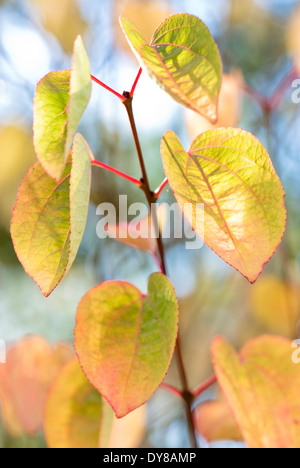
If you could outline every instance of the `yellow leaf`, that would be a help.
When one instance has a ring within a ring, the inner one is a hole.
[[[222,397],[220,399],[212,401],[206,401],[198,406],[195,412],[196,416],[196,427],[200,434],[209,442],[224,440],[242,441],[243,439],[234,419],[227,403]]]
[[[286,39],[287,49],[291,56],[295,66],[300,73],[300,5],[295,9],[292,13],[287,25],[286,35]]]
[[[243,77],[242,72],[238,69],[237,69],[228,74],[223,75],[221,90],[219,95],[218,114],[218,120],[214,125],[202,116],[186,109],[185,114],[185,119],[188,132],[191,139],[194,140],[200,133],[220,127],[237,127],[238,125],[241,114],[241,88],[243,81]]]
[[[0,127],[0,146],[3,157],[0,158],[0,223],[6,225],[8,224],[16,198],[16,192],[25,172],[35,159],[35,155],[32,140],[32,135],[28,134],[24,128],[12,125],[8,126]]]
[[[114,9],[114,20],[115,42],[116,46],[122,49],[132,57],[131,50],[121,30],[119,22],[119,16],[124,16],[134,23],[141,32],[147,41],[149,42],[155,29],[165,18],[171,14],[171,8],[169,0],[114,0],[115,4]]]
[[[58,39],[66,53],[70,53],[72,52],[74,40],[78,34],[83,34],[87,28],[87,24],[82,17],[79,10],[77,0],[34,0],[35,4],[39,7],[44,27]]]
[[[7,354],[6,364],[0,365],[0,401],[3,421],[6,429],[11,435],[16,437],[25,434],[34,435],[42,429],[43,415],[46,398],[49,387],[60,368],[71,358],[73,354],[71,348],[64,344],[59,344],[53,347],[45,341],[42,337],[36,336],[30,336],[19,341]]]
[[[226,340],[220,337],[215,339],[212,346],[212,354],[216,375],[221,388],[246,443],[251,448],[300,448],[300,395],[299,391],[300,383],[300,376],[299,367],[292,361],[292,341],[281,337],[266,335],[249,341],[238,354]]]
[[[297,288],[273,276],[267,276],[258,282],[251,288],[250,297],[253,314],[257,319],[266,329],[266,331],[291,338],[295,338],[297,333],[297,324],[300,318],[300,293]]]

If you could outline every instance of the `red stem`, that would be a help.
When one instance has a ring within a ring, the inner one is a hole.
[[[91,79],[96,83],[103,87],[103,88],[107,90],[113,94],[117,97],[123,102],[125,100],[124,96],[120,94],[116,91],[105,84],[96,78],[95,76],[91,75]]]
[[[269,106],[271,110],[273,110],[279,107],[283,99],[284,95],[285,92],[292,82],[298,75],[296,70],[293,66],[290,70],[284,77],[279,84],[277,88],[269,100]]]
[[[125,173],[118,170],[117,169],[98,161],[94,160],[90,163],[93,165],[107,170],[131,182],[140,188],[142,184],[141,183],[139,180],[132,177]]]
[[[134,95],[135,90],[139,80],[142,73],[142,68],[140,68],[137,75],[134,83],[130,92],[130,96],[133,97]]]
[[[209,379],[205,382],[193,392],[194,399],[195,398],[199,396],[210,387],[217,382],[217,378],[215,375]]]
[[[246,84],[243,84],[242,88],[244,92],[254,99],[254,100],[258,102],[258,103],[263,109],[267,108],[268,104],[268,100],[260,93],[253,88]]]
[[[157,199],[159,198],[164,189],[167,185],[168,184],[168,180],[166,177],[163,182],[161,184],[157,189],[155,192],[155,195]]]
[[[182,392],[178,389],[168,384],[163,382],[160,386],[163,390],[164,389],[173,395],[177,397],[181,397],[182,399]]]

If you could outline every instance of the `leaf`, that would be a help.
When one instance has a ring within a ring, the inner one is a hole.
[[[154,30],[158,24],[162,22],[165,18],[171,14],[171,8],[169,0],[143,0],[142,2],[139,0],[132,0],[129,2],[126,0],[114,0],[114,24],[115,46],[123,50],[132,56],[131,49],[123,33],[120,28],[119,19],[120,16],[124,16],[134,23],[143,33],[143,35],[147,41],[150,41]]]
[[[82,17],[76,0],[33,0],[37,5],[41,11],[41,19],[46,30],[53,34],[60,42],[65,52],[69,53],[72,51],[73,43],[76,36],[85,32],[87,24]]]
[[[145,434],[146,422],[146,410],[145,405],[139,408],[121,419],[113,418],[110,436],[108,441],[107,448],[137,448],[142,440]]]
[[[178,307],[174,288],[168,279],[164,275],[156,273],[150,276],[148,287],[148,295],[144,296],[130,283],[119,281],[104,282],[97,287],[89,291],[80,303],[77,312],[75,332],[75,348],[81,365],[88,379],[109,402],[118,418],[123,417],[143,404],[151,397],[163,380],[170,365],[176,341],[178,321]]]
[[[122,222],[117,225],[109,224],[106,227],[109,237],[117,240],[121,243],[138,250],[154,253],[157,251],[157,245],[156,230],[150,214],[137,221],[139,222],[131,221],[130,223],[126,222]],[[167,216],[165,203],[157,206],[157,213],[158,225],[161,232],[163,231]]]
[[[280,337],[265,335],[248,342],[238,355],[224,338],[215,338],[212,347],[212,357],[218,381],[246,443],[251,448],[300,448],[300,398],[299,394],[300,378],[299,367],[292,362],[292,352],[291,341]]]
[[[242,437],[226,401],[222,399],[217,399],[219,400],[207,401],[199,405],[195,411],[196,421],[196,426],[199,433],[209,442],[230,440],[237,441],[243,441]]]
[[[91,82],[89,62],[81,37],[78,36],[75,42],[72,63],[72,70],[60,71],[52,72],[47,75],[38,83],[34,100],[34,144],[38,159],[48,174],[58,181],[61,179],[75,132],[85,109],[89,101],[91,93]]]
[[[250,295],[250,301],[253,314],[259,322],[265,327],[266,331],[290,338],[296,338],[297,334],[297,324],[300,318],[300,293],[297,287],[273,276],[265,276],[251,288]]]
[[[75,259],[83,234],[86,224],[89,202],[91,178],[91,151],[82,136],[77,134],[74,141],[72,161],[67,164],[63,177],[59,184],[47,174],[39,162],[35,163],[28,171],[19,189],[17,201],[14,208],[11,225],[11,235],[16,253],[25,270],[36,282],[45,296],[49,296],[54,289],[67,273]]]
[[[49,387],[59,370],[73,355],[71,348],[64,343],[52,346],[39,336],[31,336],[22,339],[12,348],[7,352],[6,365],[0,365],[0,398],[2,418],[6,429],[12,437],[18,437],[25,434],[30,435],[35,435],[42,429],[43,415],[46,398]]]
[[[0,145],[2,154],[9,154],[9,157],[4,157],[0,158],[0,223],[6,230],[9,223],[13,207],[15,202],[16,194],[19,185],[27,169],[36,159],[31,136],[25,127],[14,125],[9,125],[5,126],[0,126]]]
[[[45,428],[45,436],[49,448],[98,448],[101,417],[102,417],[103,405],[102,397],[88,381],[80,368],[77,358],[75,358],[64,367],[59,374],[50,392],[46,405],[44,426]]]
[[[272,256],[280,243],[285,229],[286,217],[283,188],[264,147],[254,136],[242,129],[218,129],[201,134],[193,143],[188,153],[183,148],[177,136],[172,132],[168,131],[162,139],[161,150],[165,173],[177,200],[183,211],[185,204],[191,204],[192,210],[185,210],[186,216],[197,233],[211,249],[225,261],[241,273],[251,282],[255,282],[262,270],[263,266]],[[197,204],[204,204],[204,210],[198,209]]]
[[[223,75],[222,81],[222,85],[219,97],[218,110],[218,119],[215,125],[209,122],[203,117],[187,109],[185,112],[185,119],[188,132],[191,139],[195,139],[200,133],[220,127],[234,127],[238,126],[241,115],[241,104],[243,77],[242,72],[238,69],[234,69],[231,73]]]
[[[300,39],[299,35],[300,19],[300,8],[299,3],[292,12],[290,17],[287,23],[286,37],[286,41],[287,49],[292,59],[297,72],[300,72]]]
[[[172,15],[163,22],[155,31],[150,44],[147,43],[133,24],[122,16],[120,22],[126,37],[141,66],[146,68],[151,77],[169,94],[179,103],[199,113],[214,123],[217,118],[217,104],[222,78],[222,64],[218,48],[208,29],[201,20],[194,16],[185,13]]]

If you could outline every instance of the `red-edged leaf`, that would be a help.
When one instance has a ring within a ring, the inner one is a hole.
[[[293,362],[291,341],[280,337],[266,335],[249,341],[238,354],[224,338],[215,338],[212,347],[212,355],[217,378],[223,392],[245,441],[250,448],[300,448],[300,396],[299,392],[300,382],[299,366]]]
[[[185,151],[177,136],[172,132],[168,131],[162,139],[161,150],[165,173],[177,200],[195,230],[205,243],[223,259],[241,273],[251,282],[255,282],[262,270],[263,266],[272,257],[282,238],[286,223],[286,212],[284,202],[284,191],[267,152],[259,140],[249,133],[241,129],[221,128],[203,133],[194,141],[189,151]],[[187,209],[186,204],[192,209]]]
[[[28,171],[19,189],[17,201],[14,208],[11,225],[11,235],[16,253],[25,270],[36,282],[45,296],[49,296],[57,285],[67,273],[74,262],[85,228],[87,217],[90,193],[91,175],[91,153],[87,144],[81,135],[77,134],[74,140],[72,160],[66,166],[63,177],[58,183],[47,174],[40,163],[35,163]]]
[[[117,417],[123,417],[146,402],[156,390],[164,378],[170,365],[176,341],[178,321],[178,307],[174,288],[168,279],[164,275],[156,273],[150,276],[147,296],[143,296],[139,290],[129,283],[120,281],[106,282],[88,292],[79,305],[77,313],[75,333],[75,348],[84,372],[90,381],[109,402],[113,408]]]

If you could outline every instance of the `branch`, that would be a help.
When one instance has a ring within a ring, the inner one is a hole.
[[[142,173],[141,188],[144,192],[148,202],[155,228],[158,234],[157,239],[157,245],[161,262],[161,272],[167,276],[164,247],[162,240],[161,233],[158,227],[158,223],[156,209],[153,210],[153,205],[158,201],[155,193],[151,191],[148,177],[140,144],[135,122],[132,107],[132,97],[129,92],[124,92],[125,99],[123,103],[127,111],[139,161]],[[183,400],[185,404],[186,415],[191,442],[194,448],[198,447],[197,442],[195,424],[192,411],[192,406],[194,398],[193,394],[189,391],[188,386],[187,378],[182,356],[180,338],[179,333],[178,333],[175,350],[177,359],[178,368],[183,388],[181,394]]]

